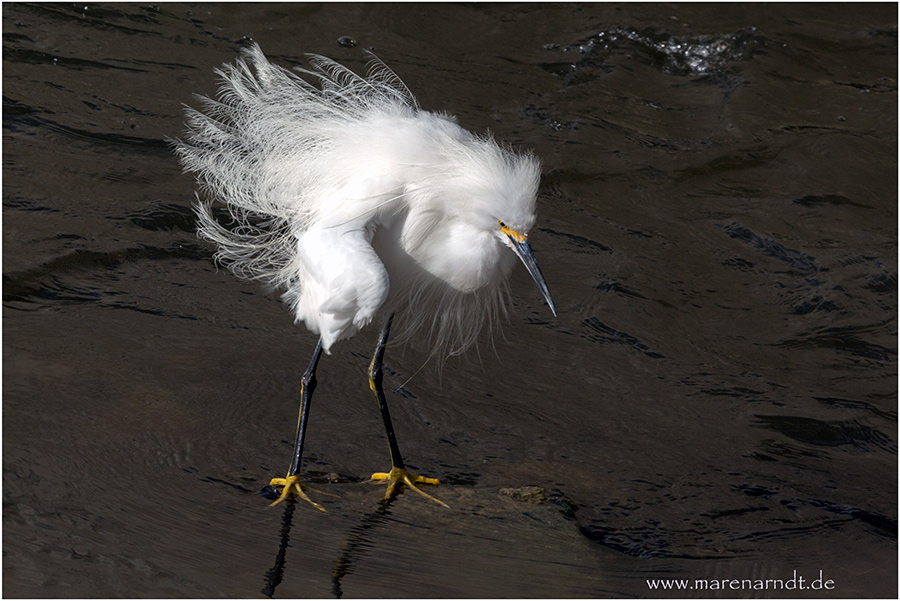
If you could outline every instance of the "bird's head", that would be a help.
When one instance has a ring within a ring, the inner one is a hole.
[[[406,188],[407,197],[416,208],[405,221],[402,245],[422,268],[460,292],[471,293],[488,286],[496,286],[507,277],[515,262],[510,251],[522,261],[555,315],[555,307],[528,240],[528,233],[536,220],[535,209],[541,170],[539,161],[531,154],[514,152],[497,144],[490,136],[481,137],[467,134],[463,138],[448,141],[442,148],[439,175],[420,179]]]
[[[528,240],[528,233],[536,221],[535,209],[541,170],[539,160],[532,155],[516,153],[498,145],[492,139],[482,140],[483,146],[471,157],[475,160],[465,174],[472,187],[464,209],[470,222],[482,231],[490,234],[502,245],[508,247],[522,262],[534,280],[552,312],[556,316],[555,307]]]

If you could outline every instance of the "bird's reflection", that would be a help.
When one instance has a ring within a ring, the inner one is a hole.
[[[370,546],[370,531],[388,520],[390,516],[390,506],[393,499],[380,501],[376,509],[363,517],[359,524],[349,529],[346,545],[338,558],[332,576],[332,593],[336,599],[343,596],[342,584],[343,578],[354,571],[355,565],[363,558],[365,549]],[[282,582],[284,575],[287,551],[289,544],[296,502],[292,496],[285,501],[280,534],[279,548],[274,564],[264,575],[265,585],[261,592],[269,598],[274,598],[276,589]]]
[[[389,507],[393,500],[392,498],[380,501],[376,510],[366,515],[359,524],[352,528],[348,533],[347,542],[341,554],[336,560],[336,565],[332,575],[332,593],[335,598],[341,598],[343,593],[342,588],[342,579],[353,571],[356,563],[361,557],[363,551],[370,546],[370,539],[367,535],[368,531],[387,521],[390,515]]]
[[[275,589],[282,582],[284,571],[286,552],[289,545],[290,533],[292,526],[292,520],[296,503],[293,498],[288,498],[284,504],[284,513],[282,519],[279,550],[274,565],[266,573],[264,579],[265,585],[261,592],[269,598],[274,598]]]

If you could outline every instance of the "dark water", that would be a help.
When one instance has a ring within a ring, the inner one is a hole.
[[[764,596],[896,597],[897,591],[897,5],[353,5],[41,5],[3,4],[3,595],[10,597],[260,597],[449,597]],[[165,140],[182,132],[182,104],[217,88],[212,68],[234,59],[245,38],[257,40],[276,63],[296,64],[315,51],[362,69],[370,46],[410,85],[424,107],[457,113],[463,125],[534,150],[545,162],[538,225],[531,238],[560,314],[553,320],[522,268],[514,276],[515,305],[503,336],[436,371],[416,345],[388,354],[387,387],[401,444],[412,467],[446,482],[432,492],[453,507],[449,511],[409,493],[380,509],[381,489],[363,480],[388,466],[387,448],[363,372],[376,333],[362,333],[322,360],[304,468],[329,513],[303,506],[269,508],[257,490],[288,466],[300,374],[315,343],[271,293],[213,267],[210,248],[193,236],[193,181],[181,172]],[[653,591],[647,579],[791,580],[795,573],[811,584],[821,573],[833,590]]]

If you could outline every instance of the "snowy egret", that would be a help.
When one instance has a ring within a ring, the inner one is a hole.
[[[277,503],[294,494],[323,509],[306,495],[298,474],[319,356],[377,318],[385,321],[368,372],[370,386],[378,400],[390,448],[392,470],[372,476],[389,484],[385,500],[406,486],[442,504],[415,485],[440,482],[407,472],[396,441],[382,387],[382,360],[395,313],[403,340],[419,329],[429,329],[435,352],[459,353],[473,343],[482,327],[504,313],[508,295],[507,278],[517,259],[523,262],[555,316],[554,305],[527,238],[534,221],[541,164],[531,154],[517,153],[496,143],[490,135],[477,136],[461,128],[451,115],[424,111],[402,81],[374,56],[365,78],[327,58],[309,54],[310,69],[296,69],[319,85],[270,62],[255,43],[234,62],[216,70],[222,82],[217,100],[199,96],[203,112],[187,107],[187,136],[174,144],[186,171],[194,172],[205,195],[196,204],[199,234],[217,245],[216,259],[237,274],[285,289],[282,298],[319,341],[301,381],[301,407],[292,462],[286,478],[274,478],[270,485],[283,487]],[[217,200],[225,204],[233,221],[227,228],[215,218],[210,205]]]

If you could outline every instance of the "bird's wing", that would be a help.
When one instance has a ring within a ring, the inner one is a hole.
[[[387,297],[389,286],[387,271],[371,244],[373,226],[364,220],[332,226],[314,226],[297,235],[297,247],[300,266],[299,289],[287,292],[298,321],[303,321],[310,330],[320,334],[326,353],[335,341],[350,337],[371,321]]]

